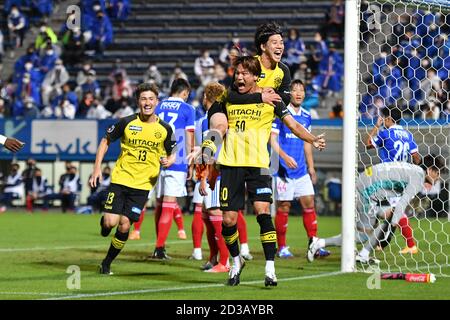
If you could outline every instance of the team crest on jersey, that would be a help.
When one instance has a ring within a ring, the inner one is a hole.
[[[263,108],[264,107],[264,103],[257,103],[256,106],[258,108]]]
[[[157,131],[154,133],[155,138],[160,139],[162,136],[161,132]]]
[[[275,88],[277,88],[281,85],[282,81],[282,80],[281,78],[277,76],[274,80],[274,84]]]
[[[114,131],[115,127],[115,125],[110,126],[107,130],[107,133],[112,133]]]
[[[133,125],[129,127],[129,130],[134,131],[142,131],[142,127],[138,126],[135,126]]]

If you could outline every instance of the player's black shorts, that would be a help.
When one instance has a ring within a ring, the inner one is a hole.
[[[237,211],[245,207],[245,193],[247,189],[248,196],[251,202],[259,201],[272,203],[272,190],[271,186],[272,182],[272,177],[268,174],[268,170],[254,167],[239,167],[221,166],[220,169],[221,174],[220,191],[220,208],[224,211]]]
[[[145,205],[148,197],[149,191],[145,190],[136,189],[121,185],[113,183],[109,186],[107,198],[104,205],[104,212],[127,216],[132,222],[138,221],[140,216],[141,212]]]

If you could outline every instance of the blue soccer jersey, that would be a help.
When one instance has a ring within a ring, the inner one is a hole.
[[[279,168],[276,176],[295,179],[302,177],[308,173],[304,150],[304,141],[297,137],[280,119],[276,118],[272,125],[272,132],[277,133],[279,138],[279,144],[282,150],[297,161],[297,168],[293,169],[289,168],[281,157],[279,159]],[[288,109],[295,120],[305,127],[309,131],[311,131],[311,115],[307,110],[300,108],[297,114],[291,104]]]
[[[411,155],[418,152],[418,148],[412,134],[399,125],[394,125],[387,129],[380,131],[377,136],[371,139],[371,144],[378,149],[378,154],[381,161],[382,162],[402,161],[409,162]]]
[[[195,126],[194,122],[195,118],[195,109],[190,105],[186,103],[180,98],[171,97],[163,101],[156,107],[155,113],[163,120],[171,126],[175,135],[177,143],[177,151],[175,163],[166,170],[169,170],[187,172],[188,165],[187,167],[186,157],[190,150],[186,151],[186,131],[195,131]]]

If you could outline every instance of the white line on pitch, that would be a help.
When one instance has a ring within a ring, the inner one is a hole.
[[[62,296],[67,294],[65,293],[55,293],[37,292],[0,292],[0,295],[35,295],[52,296]]]
[[[222,284],[197,285],[197,286],[174,287],[153,289],[146,289],[127,291],[116,291],[100,293],[86,294],[71,295],[59,297],[43,299],[46,300],[57,300],[74,299],[89,298],[122,295],[141,294],[148,293],[152,293],[170,291],[178,291],[196,289],[201,289],[217,287],[223,287],[226,285]],[[333,272],[329,273],[325,273],[316,275],[297,277],[282,279],[278,279],[279,282],[291,281],[312,279],[331,276],[343,274],[342,272]],[[259,284],[263,281],[259,280],[253,281],[245,281],[240,283],[244,285],[247,284]]]

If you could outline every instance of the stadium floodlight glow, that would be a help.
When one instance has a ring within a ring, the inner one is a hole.
[[[357,211],[356,184],[358,173],[380,162],[377,150],[366,150],[367,137],[373,128],[382,107],[391,106],[399,108],[402,114],[400,125],[413,134],[421,157],[431,153],[443,157],[447,169],[450,165],[450,23],[450,0],[346,0],[344,102],[342,227],[342,247],[341,272],[367,271],[366,266],[355,263],[355,251],[362,247],[355,239],[355,231],[359,221]],[[438,276],[450,276],[450,242],[449,177],[448,170],[444,170],[439,183],[429,190],[424,188],[410,203],[405,213],[408,217],[418,249],[417,253],[399,253],[407,244],[398,227],[388,246],[379,251],[374,247],[371,254],[381,261],[379,268],[382,272],[432,273]],[[406,150],[399,150],[403,160],[409,157]]]

